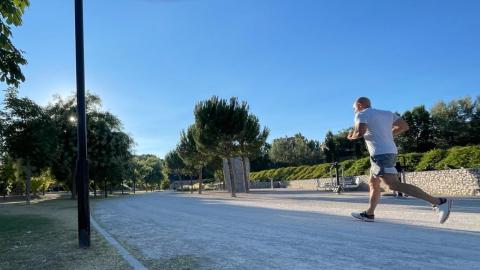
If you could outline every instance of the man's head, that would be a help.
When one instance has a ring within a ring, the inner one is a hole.
[[[370,98],[364,97],[360,97],[356,99],[353,105],[355,112],[360,112],[366,109],[371,107],[371,103],[369,99]]]

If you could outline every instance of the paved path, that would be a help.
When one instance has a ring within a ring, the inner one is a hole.
[[[146,259],[169,262],[181,258],[190,260],[194,269],[418,269],[480,269],[480,198],[466,198],[454,200],[454,211],[446,225],[438,224],[431,208],[422,202],[413,198],[401,199],[384,196],[376,214],[377,222],[369,223],[354,220],[348,214],[353,210],[364,209],[368,199],[366,193],[337,194],[287,190],[265,191],[256,190],[250,194],[240,194],[238,198],[232,199],[225,193],[212,193],[196,195],[163,192],[103,201],[96,204],[94,215],[98,222],[119,241],[136,250]]]

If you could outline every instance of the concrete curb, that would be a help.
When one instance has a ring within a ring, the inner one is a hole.
[[[128,263],[130,265],[136,270],[149,270],[145,266],[132,255],[116,240],[108,233],[102,228],[100,226],[93,218],[94,217],[90,217],[90,219],[91,223],[96,230],[103,236],[104,236],[107,241],[116,248],[121,255]]]

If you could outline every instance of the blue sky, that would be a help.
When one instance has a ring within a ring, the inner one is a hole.
[[[214,95],[226,98],[236,96],[250,104],[251,112],[257,115],[262,123],[271,129],[271,139],[300,132],[310,139],[322,140],[328,130],[336,131],[350,126],[353,118],[351,104],[355,97],[362,95],[371,97],[374,106],[401,112],[421,104],[431,107],[436,101],[480,94],[480,1],[452,1],[430,0],[375,1],[267,0],[84,0],[85,22],[86,85],[89,90],[102,96],[104,107],[120,117],[126,130],[137,142],[136,152],[163,155],[176,146],[180,130],[193,123],[193,108],[196,102]],[[14,43],[25,52],[29,63],[23,70],[28,80],[20,86],[20,93],[46,105],[55,93],[66,95],[74,92],[75,86],[73,0],[33,0],[24,17],[24,25],[14,30]]]

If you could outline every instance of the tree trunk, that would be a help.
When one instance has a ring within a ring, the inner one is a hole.
[[[234,176],[234,173],[231,159],[229,158],[227,158],[227,163],[228,163],[230,179],[231,195],[232,197],[236,197],[236,188]]]
[[[247,162],[246,157],[242,157],[242,164],[244,185],[245,191],[247,194],[249,191],[249,175],[247,174],[247,170],[246,166]]]
[[[203,176],[203,167],[200,167],[199,172],[199,178],[198,183],[199,181],[199,187],[198,194],[202,194],[203,178],[202,180]]]
[[[31,180],[31,171],[30,164],[28,161],[25,169],[26,179],[26,204],[29,205],[30,203],[31,198],[30,198]]]
[[[135,195],[136,191],[136,182],[134,179],[133,184],[133,192]]]
[[[104,195],[106,199],[108,197],[107,186],[107,180],[105,177],[104,182]]]

